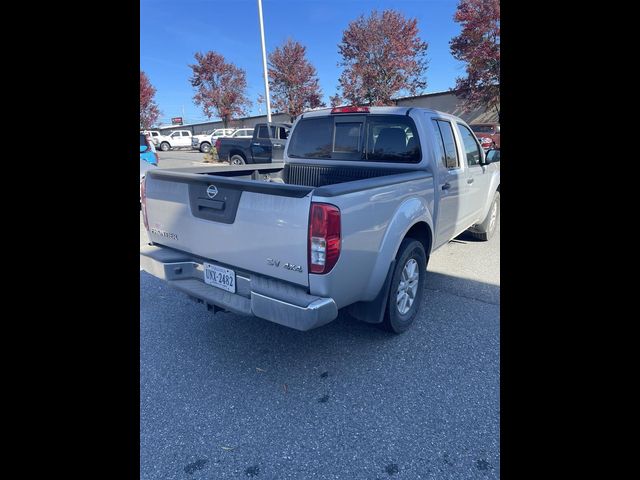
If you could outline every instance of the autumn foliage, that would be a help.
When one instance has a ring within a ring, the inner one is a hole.
[[[209,51],[203,54],[199,52],[195,54],[196,63],[188,66],[193,70],[193,75],[190,79],[191,84],[196,90],[193,100],[195,104],[201,106],[205,115],[209,118],[214,115],[222,119],[225,129],[230,121],[234,117],[247,114],[247,108],[251,103],[246,94],[247,84],[245,71],[231,63],[226,62],[223,56],[213,51]]]
[[[461,0],[454,16],[454,20],[462,25],[462,32],[451,40],[450,45],[452,55],[458,60],[466,62],[466,77],[456,78],[456,85],[457,95],[464,99],[465,108],[469,110],[483,106],[496,109],[499,114],[500,94],[499,85],[500,79],[500,0]]]
[[[323,106],[321,89],[318,82],[316,68],[306,59],[306,47],[295,41],[288,39],[285,44],[271,52],[268,57],[269,65],[268,74],[273,105],[275,109],[294,117],[302,113],[306,110]]]
[[[399,92],[406,91],[413,95],[417,94],[426,87],[425,73],[427,68],[426,53],[428,45],[420,39],[416,19],[406,19],[400,12],[393,10],[385,10],[380,14],[374,10],[368,18],[361,16],[350,24],[344,32],[339,48],[342,60],[338,65],[345,68],[339,80],[344,98],[352,104],[393,105],[392,97]]]
[[[154,99],[156,90],[152,85],[144,71],[140,71],[140,128],[147,129],[154,125],[160,113],[159,109]]]

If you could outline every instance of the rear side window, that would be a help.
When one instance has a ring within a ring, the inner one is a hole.
[[[183,133],[182,131],[182,136],[185,137],[186,137],[190,136],[190,132],[188,132],[184,131]]]
[[[454,137],[451,123],[443,120],[436,120],[432,120],[436,132],[440,132],[442,142],[445,154],[445,164],[446,168],[450,169],[459,168],[459,162],[455,139]]]
[[[396,115],[333,115],[299,120],[290,140],[287,155],[293,158],[320,158],[340,160],[416,163],[421,160],[419,141],[415,125],[411,117]]]
[[[261,138],[266,139],[270,138],[267,126],[260,126],[258,132],[258,138]],[[272,131],[273,134],[273,127],[271,127]]]

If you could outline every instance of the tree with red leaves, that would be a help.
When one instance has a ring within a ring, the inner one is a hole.
[[[361,16],[350,24],[344,32],[339,48],[343,60],[337,64],[345,68],[339,80],[345,98],[353,104],[393,105],[392,96],[403,90],[413,95],[417,94],[426,87],[425,73],[427,68],[426,53],[428,45],[418,37],[417,19],[407,19],[400,12],[393,10],[385,10],[380,14],[374,10],[368,18]]]
[[[229,121],[236,116],[248,114],[246,108],[252,104],[246,94],[247,85],[246,78],[246,72],[233,64],[227,62],[223,56],[213,51],[209,51],[203,54],[199,52],[195,54],[196,64],[189,65],[193,72],[190,83],[197,90],[193,98],[196,105],[202,106],[204,114],[210,119],[213,114],[222,119],[225,128],[227,128]]]
[[[319,107],[324,105],[315,67],[306,59],[306,48],[298,42],[289,39],[282,46],[277,48],[268,55],[269,65],[268,73],[273,104],[276,109],[289,115],[292,120],[306,110]]]
[[[479,107],[495,108],[499,115],[500,95],[500,0],[461,0],[454,16],[454,20],[462,25],[462,32],[450,41],[450,46],[452,54],[456,59],[467,63],[466,71],[467,77],[456,79],[456,85],[457,95],[464,99],[465,109],[472,110]]]
[[[156,122],[160,112],[154,99],[156,90],[152,85],[144,71],[140,71],[140,127],[144,129],[148,129]]]
[[[343,100],[339,93],[337,93],[334,95],[329,97],[331,107],[334,108],[343,105]]]

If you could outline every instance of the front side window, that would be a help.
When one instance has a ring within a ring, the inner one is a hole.
[[[176,138],[180,136],[180,132],[173,132],[175,133],[171,134],[171,138]]]
[[[461,124],[458,124],[459,129],[462,139],[467,160],[467,164],[470,166],[479,165],[481,157],[481,152],[480,147],[477,142],[475,135],[465,126]]]

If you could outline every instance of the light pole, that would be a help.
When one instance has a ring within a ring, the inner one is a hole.
[[[267,66],[265,44],[264,29],[263,22],[262,7],[261,0],[257,0],[258,4],[259,19],[261,35],[262,54],[263,64],[263,71],[265,87],[265,95],[267,114],[267,122],[271,124],[271,111],[270,107],[269,86],[268,81]]]

